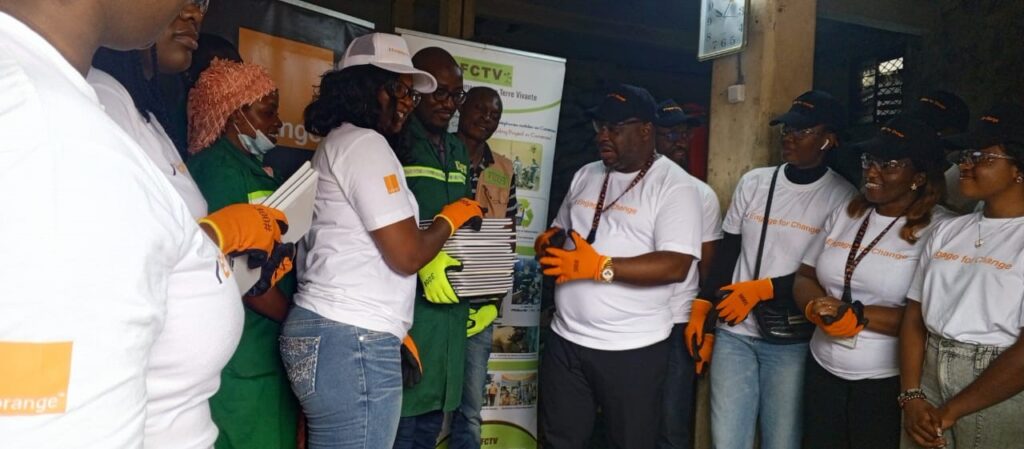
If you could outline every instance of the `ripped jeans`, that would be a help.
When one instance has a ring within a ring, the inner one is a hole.
[[[293,307],[284,323],[280,340],[280,351],[293,392],[299,400],[307,419],[309,449],[390,449],[394,441],[401,412],[402,390],[400,348],[401,340],[390,333],[378,332],[330,320],[301,307]]]

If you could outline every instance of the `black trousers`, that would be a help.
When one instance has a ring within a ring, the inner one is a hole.
[[[871,379],[852,381],[840,378],[827,371],[808,353],[805,371],[804,412],[804,449],[899,449],[901,427],[901,413],[896,400],[899,390],[899,376],[882,379]]]
[[[606,426],[610,449],[655,449],[661,423],[662,391],[668,359],[668,340],[638,349],[619,351],[607,351],[591,349],[569,342],[552,332],[545,346],[540,369],[540,425],[541,437],[544,449],[588,449],[595,422],[597,408],[600,407]]]

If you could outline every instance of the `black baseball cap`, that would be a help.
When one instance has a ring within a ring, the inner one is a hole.
[[[969,108],[962,98],[950,92],[941,90],[934,90],[919,97],[917,102],[909,106],[908,113],[921,120],[940,132],[951,129],[959,133],[967,132],[970,118]]]
[[[975,126],[972,131],[947,137],[943,140],[954,148],[969,149],[980,149],[1003,143],[1015,143],[1019,145],[1024,145],[1024,107],[1015,103],[1003,102],[995,105],[984,114],[975,122]]]
[[[942,141],[938,136],[934,128],[919,119],[908,114],[900,114],[890,120],[878,130],[874,137],[854,145],[855,151],[868,154],[883,160],[897,160],[909,157],[918,169],[926,169],[934,166],[942,161],[944,156],[944,146]]]
[[[635,118],[645,122],[651,122],[655,120],[657,107],[654,98],[646,89],[626,84],[620,84],[609,91],[597,107],[589,110],[588,114],[592,119],[610,122],[620,122],[631,118]]]
[[[782,115],[777,117],[770,122],[771,126],[783,124],[799,129],[805,129],[820,125],[825,125],[833,130],[839,131],[845,128],[845,121],[846,112],[842,104],[828,93],[816,90],[812,90],[798,96],[793,102],[789,111]]]
[[[667,99],[658,104],[655,121],[654,122],[656,126],[666,128],[672,127],[684,123],[693,126],[701,124],[699,120],[696,116],[687,115],[683,108],[673,100]]]

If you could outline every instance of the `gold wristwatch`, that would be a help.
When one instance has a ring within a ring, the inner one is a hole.
[[[611,257],[607,257],[602,265],[600,272],[600,278],[603,283],[609,283],[613,282],[614,276],[615,274],[612,259]]]

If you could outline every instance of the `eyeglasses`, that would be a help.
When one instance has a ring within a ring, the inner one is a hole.
[[[899,174],[902,169],[908,166],[907,161],[893,160],[885,161],[874,157],[866,153],[861,153],[861,166],[863,170],[874,168],[886,175],[890,175]]]
[[[199,8],[202,13],[204,14],[208,11],[210,0],[190,0],[191,4]]]
[[[456,106],[462,105],[466,99],[466,92],[462,89],[450,91],[438,88],[431,94],[434,100],[440,102],[446,101],[447,99],[451,98]]]
[[[410,97],[413,103],[413,107],[419,104],[423,95],[412,87],[399,81],[392,81],[386,85],[387,91],[396,99],[400,99]]]
[[[997,159],[1016,161],[1016,158],[1009,156],[993,153],[989,153],[977,150],[969,149],[964,150],[952,153],[947,157],[948,161],[954,164],[970,167],[978,165],[990,165]]]
[[[795,138],[800,139],[816,134],[817,130],[813,127],[804,129],[797,129],[787,126],[783,126],[780,130],[781,137],[784,139],[791,136]]]
[[[600,134],[602,130],[606,130],[611,134],[616,135],[621,132],[624,127],[628,125],[643,122],[638,119],[627,119],[627,120],[613,124],[606,121],[594,120],[592,121],[593,127],[596,133]]]
[[[684,131],[675,131],[659,132],[658,136],[663,138],[671,142],[676,142],[688,139],[691,134],[692,133],[688,130]]]

